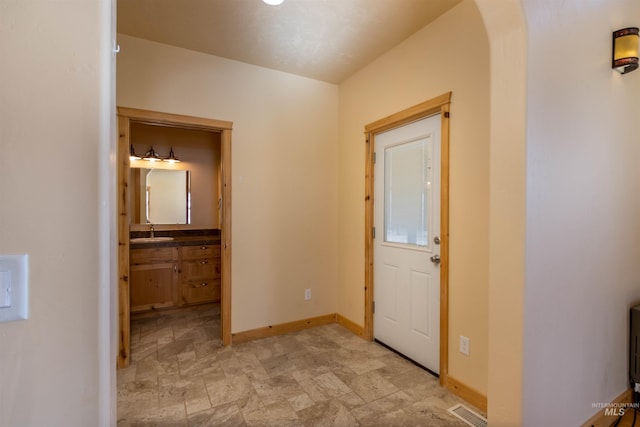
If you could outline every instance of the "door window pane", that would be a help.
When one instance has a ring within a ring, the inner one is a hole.
[[[407,244],[425,247],[429,247],[429,220],[428,209],[430,205],[431,188],[430,137],[416,140],[386,148],[384,153],[385,189],[384,187],[385,199],[384,236],[386,242],[393,243]]]

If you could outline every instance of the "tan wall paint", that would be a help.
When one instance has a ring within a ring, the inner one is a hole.
[[[109,105],[111,52],[110,33],[111,1],[64,1],[0,1],[0,55],[3,59],[0,84],[0,171],[0,254],[29,253],[29,294],[30,312],[28,320],[0,324],[0,426],[109,426],[114,395],[111,382],[114,377],[114,350],[109,348],[109,322],[111,302],[109,291],[109,218],[112,214],[108,187],[109,155],[113,106]]]
[[[523,328],[524,270],[526,178],[526,139],[525,135],[526,115],[526,64],[527,56],[525,23],[520,0],[476,0],[488,33],[490,44],[491,89],[490,126],[490,208],[489,285],[488,294],[489,304],[488,325],[489,337],[488,360],[488,416],[490,425],[498,427],[510,427],[522,425],[523,397],[522,381],[523,369]],[[547,408],[535,408],[543,413]]]
[[[340,85],[340,187],[339,272],[341,297],[338,312],[362,325],[364,316],[364,125],[448,91],[453,91],[451,110],[451,192],[450,215],[451,222],[450,325],[449,371],[452,376],[482,393],[487,391],[488,306],[489,144],[489,55],[487,37],[479,13],[472,0],[467,0],[348,79]],[[458,352],[458,335],[470,337],[471,356],[465,356]]]
[[[176,157],[180,159],[179,163],[169,164],[165,162],[156,163],[155,168],[178,170],[189,170],[191,178],[191,226],[203,228],[219,228],[218,201],[218,178],[220,158],[220,133],[147,125],[135,123],[131,127],[131,140],[138,155],[142,155],[153,145],[155,151],[162,156],[167,156],[172,146]],[[141,160],[131,162],[131,167],[150,167],[149,162]]]
[[[233,198],[232,333],[329,313],[336,312],[337,256],[337,194],[338,86],[178,48],[120,35],[119,40],[117,105],[233,121]],[[305,288],[312,288],[312,301],[303,301]]]

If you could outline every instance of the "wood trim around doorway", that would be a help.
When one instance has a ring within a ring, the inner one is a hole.
[[[202,130],[219,133],[221,137],[222,197],[221,266],[221,330],[223,345],[231,345],[231,254],[232,250],[231,239],[231,148],[232,122],[144,110],[121,107],[117,108],[119,133],[117,155],[117,187],[118,277],[118,343],[117,366],[123,368],[129,365],[131,353],[130,344],[130,334],[129,279],[130,275],[129,258],[129,201],[127,193],[130,163],[129,158],[130,136],[130,127],[132,123],[141,123],[171,127]]]
[[[447,382],[448,370],[448,294],[449,262],[449,124],[450,116],[449,111],[452,93],[448,92],[442,95],[366,125],[365,130],[366,143],[365,164],[365,314],[363,335],[366,339],[373,340],[374,336],[373,325],[373,307],[374,285],[373,277],[374,261],[374,244],[372,232],[374,224],[374,170],[375,134],[404,125],[417,120],[437,114],[441,114],[441,188],[440,215],[441,226],[440,233],[441,243],[440,284],[440,385],[445,386]]]

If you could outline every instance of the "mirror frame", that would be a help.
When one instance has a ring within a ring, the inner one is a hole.
[[[117,364],[119,368],[128,367],[130,360],[130,334],[129,273],[130,229],[135,231],[135,227],[129,225],[128,214],[128,186],[130,163],[129,159],[131,124],[135,123],[209,131],[221,134],[222,219],[221,226],[221,332],[223,344],[230,345],[232,340],[231,327],[231,256],[232,252],[231,227],[231,142],[233,122],[123,107],[117,107],[118,125],[117,178],[118,258],[118,318],[119,326]],[[191,229],[198,228],[190,225],[162,225],[155,229]],[[149,226],[143,224],[141,229],[145,229]]]

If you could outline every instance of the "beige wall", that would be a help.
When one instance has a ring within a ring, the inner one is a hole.
[[[110,304],[109,283],[109,237],[111,209],[108,180],[108,155],[113,139],[110,74],[111,48],[110,33],[111,1],[0,1],[0,55],[2,59],[0,89],[0,171],[0,254],[29,254],[29,319],[0,324],[0,426],[108,426],[113,398],[114,352],[109,335]]]
[[[337,191],[338,88],[334,85],[135,38],[119,35],[117,103],[122,106],[226,120],[234,122],[232,149],[233,200],[232,331],[237,332],[279,323],[336,312],[337,250]],[[303,301],[305,288],[312,288],[312,301]]]
[[[340,85],[340,163],[339,284],[341,295],[338,311],[355,322],[363,325],[364,310],[364,128],[366,124],[449,91],[453,91],[451,108],[450,233],[450,326],[449,371],[451,376],[485,394],[487,390],[488,302],[489,142],[489,55],[487,38],[480,15],[473,1],[467,0],[348,79]],[[459,335],[470,337],[470,356],[462,355],[458,350]]]
[[[522,425],[523,325],[525,225],[526,189],[526,137],[525,133],[526,115],[526,28],[520,0],[475,0],[481,12],[490,43],[490,143],[489,282],[488,298],[489,302],[488,325],[489,336],[488,361],[488,416],[490,425],[496,427],[510,427]],[[536,408],[542,412],[546,408]]]
[[[175,156],[181,160],[179,163],[170,164],[165,162],[157,163],[153,167],[177,170],[189,170],[191,178],[191,225],[200,228],[219,228],[218,202],[218,178],[220,159],[220,134],[212,132],[147,125],[136,123],[131,125],[131,140],[138,155],[143,155],[152,145],[157,154],[166,157],[173,146]],[[149,162],[141,160],[131,162],[131,167],[138,167],[149,168]]]
[[[587,8],[582,0],[569,0],[562,3],[526,1],[525,8],[529,29],[527,156],[527,207],[526,280],[524,314],[524,349],[523,426],[579,425],[596,412],[591,404],[609,402],[627,388],[629,307],[640,302],[640,142],[640,70],[623,76],[611,69],[611,32],[617,29],[640,24],[640,3],[633,0],[590,2]]]

